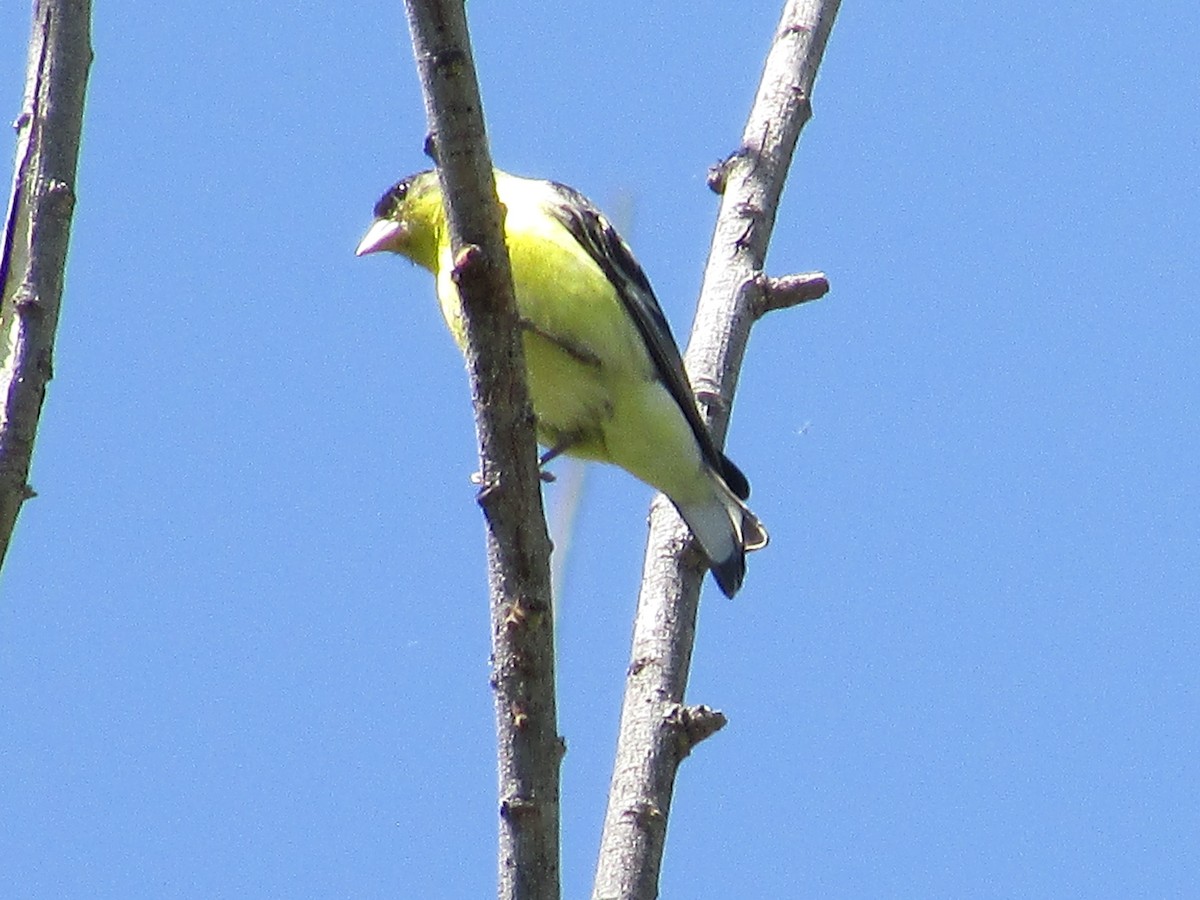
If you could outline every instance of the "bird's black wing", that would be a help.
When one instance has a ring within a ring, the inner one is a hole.
[[[616,290],[627,312],[634,322],[653,363],[658,376],[680,408],[693,432],[704,458],[720,473],[734,493],[745,500],[749,495],[749,484],[741,471],[718,450],[708,428],[700,416],[679,350],[666,319],[645,274],[627,245],[602,213],[584,196],[568,186],[551,182],[556,199],[546,211],[564,226],[600,268]]]

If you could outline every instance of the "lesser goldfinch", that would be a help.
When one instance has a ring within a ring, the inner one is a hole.
[[[744,503],[750,488],[743,473],[719,451],[699,413],[676,343],[644,272],[608,220],[583,195],[561,184],[517,177],[496,170],[497,194],[505,209],[505,227],[538,440],[549,449],[543,461],[560,453],[614,463],[665,494],[674,504],[700,544],[722,593],[732,598],[744,580],[746,552],[767,545],[766,530]],[[374,207],[374,221],[357,247],[357,256],[385,250],[399,253],[433,272],[442,313],[460,350],[466,342],[461,304],[452,276],[453,261],[437,172],[425,171],[402,180],[389,189]]]

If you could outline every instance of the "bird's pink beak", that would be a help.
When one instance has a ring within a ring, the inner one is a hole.
[[[356,248],[355,255],[360,257],[372,253],[383,251],[401,252],[401,246],[404,236],[404,230],[400,223],[386,219],[377,219],[369,228]]]

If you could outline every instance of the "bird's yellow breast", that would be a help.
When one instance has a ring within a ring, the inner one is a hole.
[[[522,321],[528,378],[535,412],[544,430],[561,432],[588,430],[590,424],[609,415],[613,406],[609,395],[632,384],[654,380],[654,369],[642,340],[617,294],[601,270],[557,221],[520,206],[509,207],[506,228],[518,312]],[[438,295],[443,315],[460,348],[466,343],[460,298],[450,276],[453,266],[446,247],[438,272]]]

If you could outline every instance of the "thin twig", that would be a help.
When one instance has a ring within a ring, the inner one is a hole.
[[[466,357],[472,392],[480,454],[480,501],[486,523],[492,626],[492,680],[497,718],[500,828],[499,849],[499,896],[504,900],[557,900],[559,893],[559,772],[563,746],[557,732],[554,687],[554,654],[548,538],[542,508],[535,442],[509,263],[462,0],[406,0],[408,16],[445,203],[455,267],[453,274],[462,299],[467,338]]]
[[[0,370],[0,564],[5,557],[22,503],[33,495],[28,479],[35,437],[48,380],[52,377],[53,345],[59,316],[71,221],[75,203],[76,173],[88,72],[92,58],[90,39],[90,0],[37,0],[34,6],[24,101],[15,125],[18,134],[15,171],[0,246],[0,328],[3,358]]]
[[[678,765],[693,744],[681,713],[695,630],[702,561],[692,547],[685,527],[669,502],[659,496],[652,505],[650,533],[614,769],[593,896],[594,900],[656,898],[669,809]],[[697,393],[706,400],[708,419],[716,437],[722,442],[749,332],[764,285],[762,267],[781,191],[801,128],[811,115],[810,96],[816,72],[839,5],[838,0],[787,0],[739,148],[712,179],[723,196],[686,361]]]

